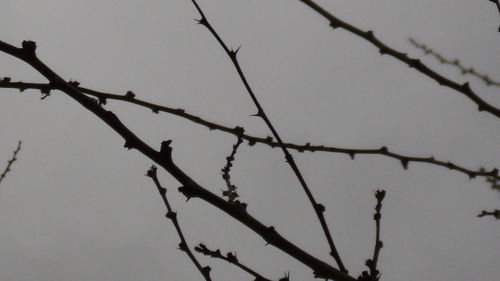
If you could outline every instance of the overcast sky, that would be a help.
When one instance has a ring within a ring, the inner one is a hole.
[[[0,89],[0,168],[6,164],[19,139],[24,145],[8,177],[0,185],[0,281],[201,280],[200,274],[177,247],[179,240],[171,223],[164,218],[166,210],[151,180],[143,175],[153,162],[136,152],[123,149],[123,140],[102,122],[65,95],[57,92],[41,102],[39,92]],[[356,148],[377,148],[384,146],[397,153],[448,160],[471,169],[500,167],[500,120],[487,113],[479,113],[475,104],[459,93],[446,88],[392,58],[379,55],[378,50],[365,41],[343,30],[332,31],[327,22],[299,1],[261,1],[217,0],[199,2],[212,24],[231,47],[243,46],[238,54],[243,69],[270,118],[286,141]],[[65,79],[78,80],[85,87],[122,94],[131,89],[138,98],[184,110],[227,126],[244,126],[247,132],[261,137],[270,134],[260,118],[250,117],[256,110],[226,55],[206,29],[192,21],[199,17],[190,1],[3,0],[0,11],[0,40],[19,46],[26,38],[38,42],[37,56]],[[383,280],[490,281],[500,276],[500,223],[492,218],[476,218],[481,210],[499,208],[500,196],[481,178],[471,180],[464,174],[428,164],[412,164],[404,171],[399,162],[379,155],[359,156],[353,161],[343,154],[292,152],[318,201],[327,207],[326,216],[343,260],[354,277],[364,270],[363,262],[371,257],[374,237],[374,189],[383,188],[388,192],[383,206],[382,237],[384,244],[379,263]],[[351,1],[318,1],[338,17],[365,30],[371,29],[385,43],[414,57],[421,57],[427,65],[459,83],[469,81],[472,88],[491,104],[500,106],[500,91],[437,61],[409,44],[409,36],[500,81],[500,17],[494,5],[487,0]],[[280,151],[263,145],[241,145],[231,175],[250,213],[310,253],[333,264],[316,217]],[[196,199],[188,201],[176,191],[179,183],[162,170],[160,176],[191,246],[201,242],[212,248],[236,252],[241,261],[269,278],[278,279],[290,270],[292,280],[312,280],[311,270],[265,243],[260,237],[205,202]],[[150,110],[110,100],[107,106],[150,145],[158,148],[162,140],[173,139],[173,159],[193,178],[219,195],[224,185],[220,172],[236,138],[167,114],[154,115]],[[23,62],[2,53],[0,57],[0,75],[27,82],[46,82]],[[213,280],[253,280],[250,276],[219,261],[199,256],[202,264],[211,266]]]

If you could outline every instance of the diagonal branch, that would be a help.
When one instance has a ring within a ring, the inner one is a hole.
[[[239,49],[235,50],[230,50],[222,39],[211,25],[198,4],[197,4],[196,0],[191,0],[202,18],[198,22],[198,23],[205,26],[215,38],[224,50],[231,60],[240,78],[257,109],[256,116],[261,117],[269,128],[284,153],[287,164],[288,163],[298,179],[302,187],[313,207],[321,226],[330,248],[330,254],[336,261],[341,271],[347,273],[347,270],[343,264],[334,242],[324,215],[325,207],[321,204],[317,203],[314,197],[301,173],[292,156],[284,144],[276,130],[267,116],[263,108],[256,97],[247,80],[237,59],[237,53]]]
[[[468,82],[461,85],[443,76],[432,70],[421,62],[419,59],[410,58],[407,54],[400,52],[388,46],[375,37],[372,30],[364,31],[350,24],[339,19],[311,0],[298,0],[300,1],[321,15],[330,22],[330,26],[333,28],[342,28],[362,38],[376,46],[378,48],[381,55],[386,54],[395,58],[406,64],[411,68],[413,68],[436,81],[440,85],[448,87],[455,90],[464,95],[474,102],[478,107],[478,111],[486,111],[500,118],[500,109],[488,103],[477,95],[470,87]]]
[[[35,42],[29,41],[23,41],[22,48],[18,48],[0,40],[0,51],[6,53],[24,61],[48,79],[50,83],[65,93],[99,118],[124,139],[126,148],[135,149],[163,168],[182,184],[178,190],[189,198],[194,197],[200,198],[234,218],[259,235],[269,244],[273,245],[313,270],[316,277],[327,278],[342,281],[355,281],[355,278],[314,257],[279,234],[272,226],[268,227],[252,216],[243,208],[239,205],[230,203],[219,197],[197,183],[174,163],[171,153],[170,141],[163,142],[160,151],[155,150],[134,134],[131,130],[126,127],[114,113],[105,109],[97,102],[81,93],[77,88],[63,79],[38,59],[35,52],[36,48]]]
[[[416,162],[425,163],[443,167],[463,173],[472,178],[479,176],[484,177],[491,177],[495,179],[500,180],[498,169],[493,168],[490,172],[483,169],[477,170],[472,170],[448,161],[438,160],[433,157],[423,157],[411,156],[400,154],[390,151],[387,147],[366,149],[347,148],[319,145],[312,145],[308,143],[301,145],[293,143],[283,143],[287,148],[302,152],[306,151],[310,152],[314,152],[318,151],[345,154],[354,159],[356,155],[381,155],[398,160],[406,170],[410,162]],[[205,120],[198,116],[188,113],[183,108],[173,108],[152,103],[139,99],[132,95],[130,91],[123,95],[102,92],[79,86],[75,86],[79,91],[97,98],[101,104],[105,104],[108,99],[121,101],[134,104],[151,109],[155,113],[164,112],[178,116],[213,130],[219,130],[237,136],[240,134],[240,127],[229,127],[213,122]],[[12,88],[24,91],[28,89],[34,89],[39,90],[45,96],[52,90],[60,90],[49,83],[36,83],[12,82],[10,77],[3,77],[0,81],[0,88]],[[246,134],[242,134],[243,139],[247,140],[249,145],[253,145],[256,143],[262,143],[274,148],[278,147],[280,143],[273,141],[273,137],[259,137]]]
[[[470,67],[468,68],[462,65],[458,59],[451,60],[443,57],[441,54],[436,52],[422,43],[417,42],[414,38],[408,38],[409,42],[414,46],[419,49],[423,51],[425,55],[431,55],[437,59],[441,64],[446,64],[451,65],[459,69],[463,75],[469,74],[478,78],[482,80],[486,85],[491,86],[489,85],[500,87],[500,83],[492,79],[486,74],[481,74],[477,72],[474,68]]]
[[[13,152],[12,158],[8,160],[6,168],[4,170],[0,176],[0,183],[6,177],[7,173],[11,171],[11,167],[13,163],[17,160],[17,155],[21,149],[21,141],[18,141],[18,143],[17,147]]]
[[[375,207],[375,213],[373,218],[375,222],[376,226],[376,236],[373,257],[372,259],[368,259],[365,263],[371,272],[363,271],[362,275],[357,279],[360,281],[378,281],[380,278],[380,272],[377,267],[378,260],[381,248],[383,247],[383,243],[380,238],[380,227],[382,202],[385,197],[386,191],[384,190],[377,190],[375,193],[375,198],[376,196],[377,203]]]
[[[184,252],[188,255],[192,262],[203,276],[206,281],[211,281],[210,272],[211,268],[208,266],[202,267],[201,265],[192,252],[187,243],[179,224],[177,217],[177,213],[173,211],[166,196],[167,188],[162,187],[158,179],[157,174],[157,168],[153,165],[147,172],[146,176],[150,177],[154,182],[157,189],[163,200],[168,212],[167,211],[166,217],[171,220],[175,227],[177,233],[181,241],[179,245],[179,249]]]

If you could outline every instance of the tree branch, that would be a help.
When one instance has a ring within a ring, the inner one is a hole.
[[[222,255],[220,250],[219,249],[215,250],[211,250],[207,248],[204,244],[200,243],[199,245],[195,247],[195,250],[205,255],[209,256],[213,258],[221,259],[238,267],[256,278],[255,280],[262,281],[271,281],[271,280],[264,277],[255,271],[239,262],[239,261],[235,254],[228,252],[226,256]]]
[[[325,208],[322,204],[317,203],[314,197],[300,171],[292,156],[283,142],[277,131],[271,122],[250,86],[245,75],[244,74],[237,58],[237,53],[239,49],[234,50],[229,48],[211,25],[198,4],[195,0],[191,0],[201,17],[198,23],[206,27],[215,38],[231,60],[240,78],[257,109],[256,117],[262,118],[272,133],[278,144],[285,156],[285,159],[295,174],[308,198],[311,203],[319,221],[330,248],[330,254],[335,260],[342,272],[346,273],[348,272],[342,261],[340,256],[337,250],[327,223],[324,216]]]
[[[197,197],[216,207],[237,220],[261,236],[268,243],[278,248],[313,270],[316,277],[327,278],[342,281],[355,281],[356,279],[307,253],[280,235],[272,226],[268,227],[263,224],[238,205],[227,202],[200,185],[192,179],[174,163],[171,154],[172,150],[169,141],[163,142],[160,151],[156,151],[139,138],[123,124],[115,114],[105,109],[97,102],[81,93],[77,88],[64,80],[38,59],[35,54],[36,44],[31,41],[23,41],[23,48],[18,48],[0,40],[0,50],[24,61],[49,80],[49,82],[94,114],[125,139],[125,147],[129,149],[136,149],[164,169],[183,185],[178,190],[189,198]]]
[[[11,171],[11,167],[13,163],[17,160],[17,155],[21,149],[21,145],[22,143],[23,142],[19,141],[18,142],[17,148],[13,151],[13,154],[10,160],[8,160],[6,168],[4,170],[0,176],[0,183],[6,177],[7,173]]]
[[[208,266],[202,267],[201,265],[192,252],[189,247],[184,236],[177,218],[177,213],[173,211],[170,205],[166,196],[167,189],[161,186],[157,176],[157,168],[153,165],[147,172],[146,176],[150,177],[156,185],[157,189],[163,200],[168,212],[167,211],[166,217],[171,220],[181,241],[179,244],[179,249],[187,254],[200,273],[201,273],[206,281],[211,281],[210,272],[211,268]]]
[[[468,169],[463,166],[448,161],[438,160],[433,157],[425,157],[411,156],[400,154],[390,151],[387,147],[363,149],[353,148],[345,148],[330,146],[306,144],[302,145],[284,142],[283,145],[290,149],[296,150],[300,152],[314,152],[318,151],[345,154],[354,159],[356,155],[380,155],[399,160],[404,169],[408,168],[409,163],[414,162],[425,163],[443,167],[460,172],[467,175],[472,179],[478,176],[485,177],[491,177],[495,179],[500,180],[498,169],[494,168],[489,171],[483,169],[475,170]],[[198,116],[188,113],[183,108],[173,108],[147,102],[137,98],[128,91],[125,95],[106,93],[79,86],[75,86],[79,91],[97,98],[101,104],[105,104],[108,99],[121,101],[134,104],[151,109],[155,113],[163,112],[178,116],[213,130],[219,130],[237,136],[240,132],[240,128],[244,130],[244,128],[237,126],[233,128],[203,119]],[[20,90],[22,92],[28,89],[34,89],[38,90],[45,96],[52,90],[61,90],[48,83],[36,83],[12,82],[10,77],[3,77],[0,81],[0,88],[11,88]],[[279,147],[279,143],[275,141],[270,136],[264,137],[260,137],[244,134],[241,137],[247,141],[249,145],[253,145],[257,143],[265,144],[273,148]],[[74,81],[73,85],[78,82]]]
[[[388,46],[375,37],[372,30],[364,31],[339,19],[311,0],[298,0],[300,1],[321,15],[330,22],[330,25],[333,29],[338,28],[344,29],[362,38],[376,46],[378,48],[381,55],[387,54],[407,64],[411,68],[413,68],[436,81],[440,85],[448,87],[455,90],[464,95],[474,102],[478,106],[478,110],[488,112],[500,118],[500,109],[491,105],[479,97],[470,87],[468,82],[461,85],[443,76],[432,70],[425,65],[418,59],[408,57],[407,54],[400,52]]]
[[[451,65],[459,69],[463,75],[469,74],[474,76],[482,80],[488,86],[495,86],[500,87],[500,82],[493,80],[486,74],[481,74],[477,72],[471,67],[467,68],[461,64],[458,59],[451,60],[443,57],[440,53],[435,52],[424,44],[418,42],[412,38],[408,38],[409,42],[414,46],[419,49],[423,51],[425,55],[431,55],[437,59],[441,64],[446,64]]]

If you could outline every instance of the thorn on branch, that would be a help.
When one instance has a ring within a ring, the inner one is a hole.
[[[232,60],[236,60],[237,54],[241,47],[240,45],[236,50],[232,49],[229,52],[229,56],[230,56]]]
[[[405,170],[409,169],[408,168],[409,159],[407,158],[403,158],[400,160],[402,165]]]
[[[202,19],[196,19],[194,20],[198,23],[196,24],[200,24],[206,27],[208,27],[208,22],[206,18],[204,17],[200,18]]]

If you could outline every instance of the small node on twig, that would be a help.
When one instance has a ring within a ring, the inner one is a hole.
[[[365,36],[369,39],[374,39],[374,34],[372,30],[367,30],[369,31],[365,32]]]
[[[28,40],[24,40],[22,43],[22,49],[24,53],[31,56],[35,56],[36,47],[36,42]]]
[[[188,249],[187,245],[185,244],[187,243],[181,242],[180,242],[178,246],[180,250],[186,252]]]
[[[153,165],[152,165],[148,171],[147,170],[146,176],[152,178],[156,177],[157,171],[157,167]]]
[[[210,274],[211,268],[210,266],[206,266],[202,268],[202,271],[205,276],[208,276]]]
[[[127,91],[125,95],[125,99],[126,98],[131,100],[135,98],[135,93],[134,93],[131,91]]]
[[[205,25],[204,26],[208,27],[208,22],[205,17],[200,18],[202,19],[196,19],[194,20],[198,23],[197,24]]]
[[[325,212],[325,208],[324,205],[323,205],[319,203],[318,202],[315,206],[315,210],[320,213],[324,213]]]
[[[412,68],[418,67],[420,64],[421,63],[419,59],[409,59],[408,65]]]
[[[339,25],[338,21],[333,20],[331,21],[330,22],[330,27],[332,27],[332,29],[335,29],[341,26]]]
[[[165,217],[167,217],[169,219],[174,220],[176,218],[177,214],[177,213],[173,211],[170,211],[166,213]]]
[[[168,158],[172,157],[171,156],[172,148],[171,149],[170,145],[172,142],[172,140],[166,140],[161,143],[160,154]]]

